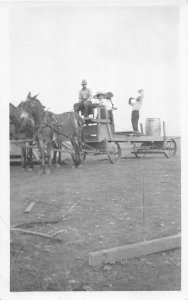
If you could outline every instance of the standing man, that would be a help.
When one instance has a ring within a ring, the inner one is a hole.
[[[128,104],[132,106],[132,115],[131,122],[132,120],[133,131],[138,132],[138,128],[139,112],[143,102],[144,95],[144,91],[141,89],[142,90],[138,90],[139,96],[137,97],[135,102],[133,103],[132,104],[132,100],[136,98],[131,97],[130,99],[129,97],[129,102]]]
[[[88,88],[87,87],[87,81],[83,79],[81,83],[82,87],[82,88],[79,92],[79,102],[75,104],[74,105],[74,111],[77,112],[81,111],[82,114],[84,114],[84,117],[88,117],[88,115],[93,113],[93,109],[91,100],[92,96],[91,90]]]

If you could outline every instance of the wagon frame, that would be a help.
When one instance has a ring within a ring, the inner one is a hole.
[[[96,118],[85,118],[85,124],[82,130],[82,134],[84,142],[83,145],[83,160],[85,160],[87,155],[98,156],[96,155],[106,154],[109,160],[112,164],[118,162],[121,157],[121,149],[119,143],[113,140],[114,123],[113,122],[113,114],[111,120],[110,120],[108,112],[104,106],[95,106],[96,112]]]
[[[169,137],[166,136],[166,125],[164,121],[163,123],[163,135],[161,136],[152,136],[144,135],[143,130],[143,126],[141,122],[140,126],[141,130],[141,134],[139,134],[131,132],[118,132],[113,138],[116,142],[121,143],[125,142],[133,145],[133,148],[131,152],[133,154],[138,158],[142,158],[143,157],[147,154],[162,154],[167,158],[171,158],[176,154],[177,150],[177,146],[176,142],[173,138]]]
[[[113,111],[112,114],[112,119],[110,120],[108,112],[104,106],[95,106],[96,112],[96,117],[84,118],[85,123],[82,129],[82,135],[83,139],[82,148],[82,157],[84,161],[87,156],[107,155],[108,160],[113,164],[118,162],[121,158],[121,150],[120,143],[127,143],[132,144],[133,148],[131,152],[133,154],[138,158],[142,158],[147,154],[163,154],[167,158],[171,158],[175,155],[177,150],[177,146],[175,140],[166,136],[166,129],[165,122],[163,122],[163,136],[150,136],[144,135],[143,130],[143,126],[144,125],[140,124],[141,130],[141,134],[133,133],[135,132],[129,131],[115,132],[114,130]],[[40,151],[35,142],[32,146],[27,144],[34,140],[12,140],[11,143],[21,147],[26,147],[26,149],[32,148],[38,152],[38,156],[40,160]],[[71,146],[66,142],[62,142],[62,149],[57,149],[53,148],[52,151],[60,152],[65,153],[69,153],[73,158],[74,152]],[[34,156],[35,160],[37,160],[36,155]]]

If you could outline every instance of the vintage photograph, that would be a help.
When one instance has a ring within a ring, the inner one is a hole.
[[[181,291],[181,182],[180,77],[180,7],[176,5],[128,5],[123,2],[111,2],[64,1],[60,2],[31,2],[15,3],[9,7],[9,77],[10,81],[9,114],[10,210],[10,292],[127,291]]]

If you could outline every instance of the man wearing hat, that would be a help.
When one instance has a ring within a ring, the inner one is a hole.
[[[112,109],[112,103],[110,95],[106,95],[109,93],[99,92],[97,92],[96,95],[93,96],[94,99],[98,99],[97,103],[96,101],[95,103],[106,107],[107,111]]]
[[[110,119],[110,113],[112,109],[112,107],[111,94],[114,95],[111,93],[109,91],[110,94],[102,92],[97,92],[95,96],[93,96],[93,98],[99,100],[94,102],[93,101],[94,105],[98,104],[100,106],[105,106],[105,107],[108,112],[108,116]],[[106,118],[104,115],[103,118]]]
[[[143,90],[138,90],[139,95],[136,99],[132,97],[128,99],[130,100],[129,101],[128,104],[132,106],[132,115],[131,120],[133,128],[133,131],[138,132],[138,128],[139,112],[143,102],[144,94]],[[134,104],[133,101],[133,100],[135,100]]]
[[[79,92],[79,103],[74,104],[74,111],[78,112],[81,111],[81,113],[85,116],[83,117],[88,117],[88,115],[93,113],[93,108],[91,100],[92,96],[91,90],[85,86],[87,86],[87,82],[84,78],[81,83],[82,87],[82,88]]]

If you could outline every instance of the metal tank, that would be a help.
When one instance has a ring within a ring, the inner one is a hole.
[[[160,118],[147,118],[145,124],[145,135],[150,136],[161,136],[161,123]]]

